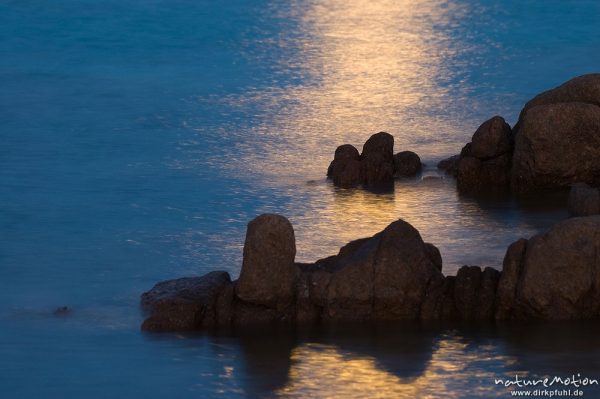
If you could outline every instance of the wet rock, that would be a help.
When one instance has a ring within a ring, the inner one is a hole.
[[[422,169],[422,164],[419,156],[415,153],[411,151],[404,151],[398,153],[394,155],[394,172],[396,176],[403,177],[413,177],[420,173]]]
[[[444,171],[446,173],[453,176],[456,176],[458,172],[458,166],[460,159],[460,155],[455,155],[441,161],[437,164],[437,168]]]
[[[375,188],[386,187],[393,183],[395,176],[404,177],[411,177],[420,172],[422,165],[417,154],[409,151],[400,152],[394,156],[393,152],[394,140],[393,136],[384,132],[379,132],[368,139],[363,146],[362,154],[354,147],[348,144],[336,148],[334,159],[329,165],[327,176],[333,180],[334,185],[344,188],[349,188],[363,185],[369,188]]]
[[[502,117],[495,116],[482,124],[473,135],[472,142],[466,145],[461,152],[456,170],[457,187],[460,192],[472,194],[505,192],[509,190],[512,155],[512,130]]]
[[[576,182],[583,182],[600,186],[600,106],[582,103],[558,103],[556,104],[538,105],[527,110],[522,118],[516,140],[512,166],[511,185],[514,192],[519,193],[560,189],[565,188]]]
[[[577,183],[573,185],[572,184],[569,196],[568,206],[569,212],[571,216],[588,216],[598,214],[600,214],[600,189],[592,187],[584,183]]]
[[[334,159],[331,163],[328,169],[327,176],[333,179],[334,185],[344,188],[348,188],[355,187],[363,183],[363,179],[362,170],[360,160],[360,155],[357,149],[353,146],[349,144],[345,144],[336,148]]]
[[[596,319],[600,317],[600,252],[600,215],[567,219],[545,233],[529,239],[523,249],[523,244],[512,244],[506,258],[510,268],[502,278],[500,287],[496,317],[500,318],[557,320]]]
[[[300,272],[294,262],[296,251],[294,231],[290,222],[283,216],[272,214],[264,214],[251,221],[248,225],[243,254],[243,263],[239,279],[236,285],[236,295],[243,301],[272,308],[283,311],[293,303],[296,285]]]
[[[158,283],[149,291],[143,294],[141,300],[142,307],[151,313],[150,317],[143,322],[142,329],[153,331],[170,331],[193,330],[201,328],[205,319],[209,325],[214,323],[215,313],[215,305],[220,291],[231,282],[228,272],[215,271],[200,277],[181,278]]]

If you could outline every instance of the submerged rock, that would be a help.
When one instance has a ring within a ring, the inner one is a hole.
[[[572,184],[569,196],[568,207],[570,215],[575,216],[588,216],[598,214],[600,214],[600,189],[592,187],[584,183],[577,183],[573,185]]]

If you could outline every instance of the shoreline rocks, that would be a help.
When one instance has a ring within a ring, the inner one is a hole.
[[[386,132],[380,132],[372,135],[365,143],[361,154],[354,146],[347,144],[342,145],[337,148],[333,160],[328,167],[327,176],[333,180],[334,185],[343,188],[353,188],[361,185],[371,188],[391,185],[396,177],[413,177],[419,174],[422,168],[421,159],[412,151],[403,151],[393,155],[394,137]]]
[[[162,282],[142,295],[142,307],[152,315],[141,325],[144,331],[174,331],[240,327],[280,323],[288,325],[344,321],[368,322],[401,320],[490,322],[494,320],[565,319],[581,319],[600,318],[600,280],[594,277],[600,275],[600,216],[572,218],[558,224],[548,232],[513,243],[507,250],[502,271],[474,266],[463,266],[455,276],[443,276],[442,259],[438,249],[433,245],[425,242],[414,227],[402,220],[396,221],[374,236],[353,241],[341,248],[338,254],[307,264],[294,263],[295,249],[292,226],[284,217],[276,215],[261,215],[249,223],[240,279],[232,282],[227,272],[212,272],[202,277],[186,278]]]
[[[474,194],[509,192],[518,195],[532,193],[564,190],[575,183],[585,183],[600,187],[600,74],[590,74],[574,78],[555,88],[542,93],[526,103],[513,130],[501,117],[495,117],[483,123],[474,134],[471,142],[464,147],[460,154],[441,161],[437,167],[457,178],[457,188],[461,193]]]

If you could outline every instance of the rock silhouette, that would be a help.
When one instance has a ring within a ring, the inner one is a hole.
[[[593,276],[600,275],[600,216],[572,218],[558,224],[546,233],[513,243],[507,250],[502,271],[474,266],[463,266],[455,276],[444,276],[441,271],[441,257],[435,245],[424,242],[418,231],[404,220],[396,221],[374,236],[353,241],[341,248],[338,254],[309,264],[294,263],[295,247],[293,228],[284,217],[276,215],[261,215],[249,223],[240,280],[232,281],[226,272],[212,272],[202,277],[178,279],[160,283],[142,296],[142,306],[152,314],[142,325],[143,330],[161,331],[196,330],[217,327],[241,327],[279,323],[287,325],[339,321],[378,321],[407,320],[438,321],[443,320],[484,321],[518,319],[591,319],[600,317],[600,281]]]
[[[413,177],[420,173],[422,166],[420,158],[414,152],[408,151],[399,152],[395,156],[393,152],[394,142],[393,136],[385,132],[380,132],[371,136],[365,143],[361,155],[355,147],[349,144],[345,144],[338,147],[335,152],[334,159],[330,164],[326,175],[333,180],[334,185],[344,188],[350,188],[362,185],[369,188],[375,188],[391,184],[395,177]]]

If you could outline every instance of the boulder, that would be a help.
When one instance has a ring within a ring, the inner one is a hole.
[[[392,135],[384,132],[380,132],[371,136],[364,145],[361,157],[362,174],[364,179],[364,184],[368,186],[376,186],[388,184],[393,181],[394,175],[394,165],[393,148],[394,140]]]
[[[206,325],[212,325],[216,316],[216,305],[219,294],[223,288],[231,284],[230,276],[227,272],[215,271],[200,277],[181,278],[158,283],[149,291],[141,295],[142,308],[151,313],[151,317],[145,320],[142,326],[142,330],[157,331],[170,331],[197,330]]]
[[[394,170],[395,176],[404,177],[413,177],[420,173],[422,169],[422,164],[419,156],[415,153],[411,151],[404,151],[398,153],[394,155]]]
[[[360,160],[360,155],[357,149],[353,146],[349,144],[345,144],[336,148],[334,159],[331,163],[328,169],[327,176],[333,179],[334,185],[344,188],[350,188],[360,185],[363,181],[362,170]]]
[[[585,103],[600,106],[600,74],[587,74],[572,79],[553,89],[544,92],[538,95],[528,102],[526,104],[521,112],[519,119],[521,120],[527,111],[532,108],[541,105],[576,102],[579,103]]]
[[[516,139],[512,165],[511,187],[514,193],[563,189],[578,181],[600,186],[600,106],[573,102],[539,105],[529,108],[522,117]]]
[[[483,160],[497,157],[512,151],[512,132],[510,127],[501,116],[495,116],[483,123],[472,136],[470,155]]]
[[[525,242],[518,242],[510,246],[505,259],[505,268],[499,285],[496,319],[532,319],[555,320],[596,319],[600,317],[600,215],[572,218],[556,225],[547,232],[536,236]]]
[[[572,184],[569,196],[568,205],[569,212],[571,216],[586,216],[600,214],[600,189],[592,187],[584,183],[577,183],[573,185]]]
[[[296,251],[294,231],[290,222],[283,216],[272,214],[263,214],[251,221],[248,225],[244,247],[242,268],[235,288],[236,296],[243,301],[283,311],[293,303],[296,285],[300,272],[294,262]]]
[[[495,116],[482,124],[473,135],[471,143],[467,144],[462,150],[456,167],[457,187],[460,192],[471,194],[507,192],[509,188],[513,143],[511,127],[499,116]]]
[[[393,155],[394,137],[386,132],[380,132],[371,136],[365,143],[361,155],[353,145],[346,144],[336,148],[334,159],[330,164],[326,175],[333,180],[334,185],[344,188],[350,188],[362,185],[372,188],[388,187],[393,181],[395,176],[404,177],[412,177],[419,173],[422,167],[420,159],[414,152],[406,151]]]
[[[400,219],[388,226],[385,230],[369,239],[357,241],[355,245],[344,253],[340,250],[340,259],[334,259],[335,266],[331,268],[333,272],[328,286],[325,313],[326,319],[343,320],[397,320],[418,319],[427,293],[427,288],[432,280],[443,280],[437,255],[437,248],[424,243],[417,230]]]

